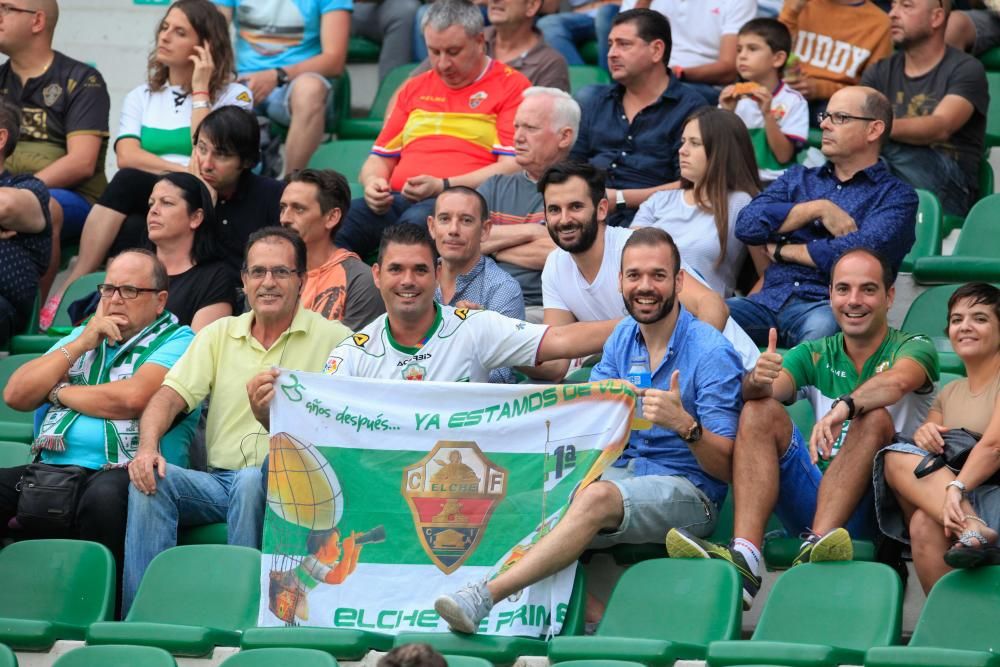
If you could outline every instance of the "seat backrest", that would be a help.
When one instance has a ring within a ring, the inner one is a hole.
[[[947,325],[947,303],[952,294],[960,285],[951,284],[931,287],[918,295],[911,304],[902,323],[901,329],[911,333],[919,333],[935,338],[945,338],[944,331]]]
[[[201,626],[230,631],[240,631],[256,624],[259,603],[261,567],[259,551],[248,547],[212,544],[180,546],[168,549],[155,557],[144,574],[132,606],[125,620],[129,621]]]
[[[756,640],[819,644],[862,651],[875,646],[891,645],[899,642],[901,622],[902,587],[899,577],[889,566],[880,563],[847,561],[826,563],[808,563],[791,568],[778,577],[767,600],[752,639]]]
[[[469,656],[449,655],[444,655],[448,667],[491,667],[494,664],[483,658]]]
[[[338,661],[328,653],[316,649],[294,648],[263,648],[259,649],[241,651],[233,655],[224,661],[220,667],[338,667]]]
[[[1000,256],[1000,222],[1000,194],[987,196],[979,200],[970,210],[961,229],[953,254],[957,256],[992,257]]]
[[[111,619],[114,608],[115,573],[113,556],[107,548],[100,544],[81,540],[27,540],[12,544],[0,551],[0,581],[4,590],[0,597],[0,617],[52,621],[83,629],[93,623]]]
[[[105,272],[101,271],[83,275],[72,282],[67,288],[61,300],[52,324],[47,332],[53,335],[64,335],[72,330],[73,324],[68,311],[69,306],[75,301],[88,296],[96,291],[97,285],[103,282],[105,277]]]
[[[77,648],[62,655],[53,663],[51,667],[135,667],[139,665],[143,667],[176,667],[176,661],[170,653],[161,648],[143,646],[123,645],[96,645]]]
[[[0,359],[0,392],[5,387],[11,375],[22,365],[40,356],[36,354],[18,354],[16,355],[9,355]],[[33,412],[23,412],[12,409],[4,401],[0,400],[0,422],[16,422],[29,424],[33,423]]]
[[[0,443],[0,468],[6,468],[25,465],[31,461],[31,448],[26,443],[2,440]]]
[[[602,84],[607,84],[611,81],[610,76],[607,71],[600,67],[589,65],[572,65],[568,67],[571,92],[574,95],[587,85]]]
[[[360,170],[370,153],[373,141],[365,139],[338,139],[321,145],[314,153],[309,162],[309,167],[316,169],[334,169],[343,174],[349,182],[357,182]]]
[[[935,584],[930,593],[915,627],[909,646],[916,646],[974,650],[996,652],[1000,650],[1000,567],[995,566],[966,570],[958,570],[948,573]]]
[[[389,71],[385,77],[380,83],[367,117],[374,120],[385,119],[388,103],[395,92],[407,79],[412,71],[420,63],[407,63],[396,67]]]
[[[941,205],[936,195],[926,190],[917,189],[918,201],[915,229],[915,241],[908,254],[904,257],[901,270],[911,272],[916,258],[940,255],[941,251],[943,215]]]
[[[742,609],[740,580],[736,570],[729,564],[719,560],[683,559],[654,559],[638,563],[625,571],[612,592],[603,618],[597,630],[596,635],[638,638],[665,639],[704,645],[712,641],[739,638]]]
[[[13,651],[5,645],[0,644],[0,667],[18,667],[18,663],[15,655]]]

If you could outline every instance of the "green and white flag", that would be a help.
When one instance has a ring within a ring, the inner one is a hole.
[[[267,506],[263,538],[261,626],[299,625],[360,629],[388,633],[447,630],[433,609],[433,599],[470,581],[492,578],[518,560],[559,521],[574,492],[598,478],[603,470],[619,457],[627,441],[634,404],[632,386],[618,380],[559,386],[507,385],[386,381],[282,370],[272,406]],[[575,576],[575,565],[498,603],[480,629],[489,634],[537,636],[560,631]]]

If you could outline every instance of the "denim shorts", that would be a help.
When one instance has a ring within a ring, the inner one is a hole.
[[[685,528],[697,536],[706,537],[714,530],[717,514],[716,506],[705,494],[686,478],[674,475],[652,475],[636,476],[632,469],[633,460],[624,468],[610,467],[604,473],[601,480],[615,484],[623,498],[624,514],[622,522],[614,531],[599,533],[590,544],[590,548],[603,548],[620,543],[640,544],[651,543],[662,543],[671,528]]]
[[[326,128],[333,127],[336,121],[336,109],[334,97],[334,89],[330,81],[318,73],[308,72],[286,84],[275,88],[258,107],[272,120],[282,126],[287,127],[291,124],[291,113],[289,101],[291,89],[299,78],[308,76],[317,78],[323,82],[327,88],[328,92],[326,107]]]
[[[779,460],[779,497],[774,511],[791,537],[810,531],[816,511],[819,488],[823,473],[810,459],[808,443],[793,424],[791,441],[786,451]],[[853,538],[869,539],[875,535],[874,504],[873,495],[870,488],[853,512],[845,527]]]

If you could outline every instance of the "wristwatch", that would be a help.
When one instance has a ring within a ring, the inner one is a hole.
[[[842,402],[847,405],[849,412],[846,420],[853,420],[857,414],[855,402],[849,394],[844,394],[832,402],[830,409],[831,411],[836,408],[838,404]]]
[[[622,210],[627,208],[625,197],[622,189],[616,189],[616,210]]]
[[[945,487],[953,487],[958,489],[963,496],[967,494],[967,488],[965,484],[959,480],[955,479],[948,483]]]
[[[686,435],[678,434],[685,443],[692,444],[702,439],[703,431],[701,424],[696,420]]]
[[[776,263],[780,264],[784,264],[786,263],[781,254],[782,248],[786,245],[786,241],[784,239],[780,239],[775,245],[772,257]]]
[[[290,79],[289,75],[285,69],[281,67],[275,68],[277,80],[277,86],[279,87],[284,85],[288,83]]]

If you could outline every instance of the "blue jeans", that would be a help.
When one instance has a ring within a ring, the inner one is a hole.
[[[289,127],[291,123],[290,97],[292,89],[298,79],[298,77],[287,84],[275,88],[262,103],[258,105],[257,110],[266,115],[271,120],[284,127]],[[335,101],[335,89],[330,80],[315,72],[307,72],[303,76],[314,77],[322,81],[327,90],[325,113],[325,128],[329,131],[336,126],[337,118],[337,109]]]
[[[928,146],[919,146],[890,142],[883,147],[881,155],[895,175],[914,187],[934,192],[940,199],[944,213],[965,216],[974,201],[973,196],[978,188],[975,183],[971,183],[957,162],[948,156]]]
[[[730,310],[730,315],[744,330],[758,346],[766,346],[768,342],[769,328],[776,328],[778,332],[779,346],[789,348],[805,340],[813,340],[836,334],[839,330],[828,300],[818,301],[808,301],[792,296],[777,313],[747,297],[734,297],[727,299],[726,303]]]
[[[168,464],[166,476],[157,480],[156,493],[145,495],[133,486],[129,486],[128,519],[125,542],[125,561],[123,591],[123,614],[127,614],[146,568],[157,554],[176,545],[178,527],[195,526],[226,521],[229,544],[260,548],[265,501],[265,491],[260,468],[252,467],[236,471],[216,469],[209,472],[200,472]]]
[[[598,66],[607,70],[608,40],[612,21],[619,11],[619,5],[604,5],[598,9],[594,17],[581,13],[566,12],[548,15],[539,19],[536,24],[548,45],[557,50],[566,60],[568,65],[586,65],[580,54],[577,45],[596,38],[598,49]]]
[[[436,197],[414,203],[397,193],[389,210],[384,214],[375,214],[367,205],[363,197],[352,200],[348,214],[342,223],[336,235],[336,245],[356,253],[363,258],[367,258],[378,250],[382,234],[386,228],[399,223],[409,223],[425,226],[427,217],[433,214]]]
[[[774,511],[790,536],[794,537],[810,529],[816,512],[818,492],[823,473],[810,460],[808,444],[798,429],[793,423],[791,443],[779,461],[779,490],[778,501]],[[869,539],[875,534],[875,512],[873,492],[870,488],[853,512],[845,527],[854,538]]]
[[[62,229],[60,238],[64,240],[69,239],[74,240],[79,238],[83,227],[91,208],[89,201],[77,192],[60,188],[52,188],[49,195],[58,202],[63,210],[63,218]]]

